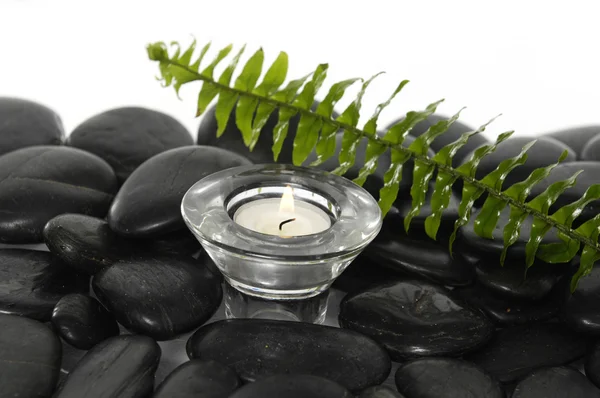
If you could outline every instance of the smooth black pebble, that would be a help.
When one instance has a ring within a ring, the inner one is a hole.
[[[215,360],[233,368],[244,381],[251,382],[276,374],[289,373],[318,375],[332,380],[353,391],[359,391],[370,386],[381,384],[387,377],[391,368],[391,361],[384,349],[371,339],[356,332],[326,326],[305,323],[254,319],[235,319],[215,322],[201,328],[192,335],[186,344],[189,358],[199,358]]]
[[[55,388],[61,368],[61,344],[60,340],[49,327],[39,322],[18,316],[0,314],[0,397],[38,397],[43,398],[51,396]]]
[[[230,394],[241,386],[241,381],[235,372],[230,368],[216,361],[195,359],[183,364],[176,368],[161,384],[156,390],[152,398],[193,398],[197,397],[210,398],[227,398]]]
[[[193,138],[184,126],[174,118],[161,112],[139,107],[124,107],[105,111],[86,120],[75,128],[69,136],[68,145],[82,149],[95,154],[108,162],[114,170],[120,183],[124,182],[133,171],[146,160],[157,154],[170,149],[193,144]]]
[[[192,258],[150,258],[145,260],[120,261],[96,274],[93,279],[93,289],[99,299],[116,317],[118,322],[129,330],[150,336],[158,340],[167,340],[200,326],[210,318],[219,306],[222,298],[220,279],[199,262]]]
[[[290,398],[353,398],[353,395],[344,387],[332,381],[322,377],[310,375],[292,374],[287,375],[276,375],[247,385],[233,393],[229,398],[279,398],[283,397]]]
[[[563,317],[567,325],[576,331],[596,336],[600,335],[600,266],[595,266],[588,275],[580,279],[576,290],[572,293],[567,293],[567,297],[563,309]]]
[[[358,398],[405,398],[405,396],[396,391],[391,388],[390,388],[383,385],[371,387],[362,391]]]
[[[518,383],[513,393],[512,398],[600,398],[600,392],[582,373],[574,369],[566,367],[552,367],[537,370]]]
[[[70,293],[85,293],[89,291],[89,277],[83,274],[79,274],[58,261],[51,253],[24,249],[0,249],[0,313],[20,315],[43,321],[50,321],[55,305],[62,297]]]
[[[333,283],[333,287],[348,293],[353,292],[360,291],[372,286],[388,282],[394,280],[398,280],[403,279],[403,275],[389,268],[380,266],[377,262],[366,256],[364,252],[353,261]]]
[[[224,149],[202,146],[188,146],[170,150],[154,156],[133,172],[121,188],[110,209],[108,216],[108,221],[111,229],[121,235],[134,238],[156,238],[169,233],[186,229],[181,213],[180,206],[184,195],[193,184],[212,173],[236,166],[249,165],[250,161],[238,154]]]
[[[62,338],[77,349],[88,350],[98,343],[108,338],[119,334],[119,327],[113,315],[106,310],[97,300],[87,295],[81,294],[70,294],[61,298],[55,307],[51,319],[52,323]]]
[[[581,159],[585,161],[600,161],[600,138],[599,140],[600,134],[600,127],[596,131],[596,136],[589,141],[585,146],[582,151],[581,155]]]
[[[380,285],[346,296],[340,306],[339,322],[341,326],[369,336],[383,345],[394,360],[399,361],[407,358],[429,356],[458,356],[480,347],[492,337],[494,326],[484,315],[477,311],[472,310],[458,298],[453,297],[450,291],[442,287],[425,282],[409,280]]]
[[[145,398],[152,393],[154,385],[154,375],[159,363],[161,355],[161,349],[155,341],[149,337],[137,335],[124,335],[110,338],[98,344],[85,355],[71,372],[54,398],[101,398],[112,397],[135,398]]]
[[[505,396],[499,382],[494,379],[482,369],[469,362],[463,360],[447,358],[423,358],[408,362],[399,367],[395,375],[395,383],[400,392],[410,398],[461,398],[466,397],[489,398],[504,398]]]
[[[533,323],[499,330],[489,344],[465,358],[485,369],[503,383],[508,383],[522,378],[538,368],[544,367],[561,366],[583,357],[587,349],[588,340],[576,334],[560,323]]]
[[[590,348],[587,353],[584,367],[586,376],[598,387],[600,388],[600,342],[596,341]]]
[[[64,130],[62,122],[57,113],[45,106],[35,102],[18,98],[0,97],[0,119],[2,122],[0,125],[0,155],[25,147],[40,145],[61,145],[64,138]]]
[[[564,143],[575,151],[578,155],[578,159],[582,159],[582,153],[587,143],[592,139],[600,134],[600,126],[588,125],[590,126],[583,126],[544,133],[544,137],[551,137]]]
[[[0,223],[0,242],[11,243],[37,243],[43,241],[42,231],[46,223],[57,215],[65,213],[78,213],[101,217],[105,216],[117,190],[117,182],[114,172],[105,161],[92,154],[78,149],[58,146],[36,146],[13,151],[0,157]]]

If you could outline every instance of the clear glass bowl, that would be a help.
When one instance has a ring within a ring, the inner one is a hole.
[[[267,299],[291,300],[313,297],[328,289],[334,281],[350,263],[376,236],[381,229],[382,217],[378,204],[368,192],[345,178],[315,169],[276,164],[267,164],[236,167],[212,174],[194,184],[183,197],[181,208],[183,217],[188,227],[211,257],[229,284],[243,293]],[[243,205],[259,199],[281,198],[287,185],[293,188],[295,201],[302,201],[318,208],[330,217],[331,226],[322,232],[294,237],[284,237],[257,232],[233,222],[234,213]]]

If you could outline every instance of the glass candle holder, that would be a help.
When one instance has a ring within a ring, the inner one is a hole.
[[[350,263],[376,236],[381,229],[382,217],[378,204],[368,192],[345,178],[315,169],[275,164],[236,167],[212,174],[199,181],[189,189],[182,200],[181,211],[186,224],[213,260],[229,284],[242,293],[266,299],[286,300],[303,299],[315,296],[325,291]]]

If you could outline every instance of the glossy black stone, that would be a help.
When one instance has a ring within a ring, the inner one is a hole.
[[[508,174],[503,184],[503,190],[508,187],[527,178],[534,169],[556,163],[563,151],[567,150],[568,154],[565,160],[567,162],[576,160],[576,153],[573,149],[561,142],[555,139],[547,137],[538,137],[536,143],[527,151],[528,157],[525,163],[517,167]],[[525,145],[536,139],[532,137],[512,137],[498,145],[496,150],[482,159],[477,168],[476,175],[476,179],[481,179],[495,169],[503,160],[517,156]],[[470,154],[465,158],[466,159],[470,158]]]
[[[550,215],[561,207],[575,201],[580,198],[591,185],[600,183],[600,162],[596,161],[580,161],[578,162],[566,162],[559,165],[551,172],[549,176],[534,186],[531,191],[530,198],[533,198],[541,193],[553,183],[570,178],[575,173],[582,171],[577,177],[576,184],[560,195],[556,201],[550,208]],[[589,203],[585,206],[578,218],[574,221],[573,225],[577,226],[600,213],[600,199]]]
[[[581,159],[588,161],[600,161],[600,139],[599,141],[600,133],[600,128],[595,131],[597,135],[588,142],[583,149],[581,153]]]
[[[399,391],[410,398],[461,398],[465,397],[490,398],[504,398],[505,396],[500,384],[482,369],[469,362],[457,359],[445,358],[424,358],[408,362],[399,367],[395,375],[395,382]]]
[[[244,381],[251,382],[275,374],[290,373],[318,375],[334,381],[353,391],[357,391],[383,382],[390,372],[391,364],[389,356],[379,345],[369,338],[355,332],[326,326],[296,322],[254,319],[234,319],[212,323],[201,328],[192,335],[187,344],[187,350],[189,358],[199,358],[215,360],[233,368]]]
[[[460,121],[455,121],[444,134],[438,137],[432,142],[431,147],[436,152],[442,148],[458,139],[463,133],[476,130],[474,128]],[[459,162],[474,149],[489,142],[483,135],[479,134],[470,138],[465,146],[459,149],[453,160],[455,166],[461,163]],[[440,121],[449,119],[450,117],[438,114],[433,114],[423,121],[416,124],[414,128],[410,132],[411,135],[417,137],[421,135],[429,129],[433,125]],[[403,119],[399,119],[386,126],[385,131]]]
[[[227,398],[230,394],[241,386],[241,382],[236,373],[230,368],[216,361],[195,359],[184,363],[174,370],[157,388],[152,398],[193,398],[197,397],[210,398]]]
[[[600,342],[597,341],[590,347],[586,355],[584,368],[586,375],[590,381],[600,388]]]
[[[182,333],[188,332],[201,325],[209,319],[219,306],[222,298],[222,291],[219,279],[201,263],[191,258],[166,258],[151,258],[140,260],[120,261],[96,274],[93,279],[93,289],[99,299],[116,317],[118,322],[129,330],[150,336],[158,340],[168,340]]]
[[[18,316],[0,314],[0,397],[50,397],[55,388],[61,368],[61,343],[59,338],[45,325],[39,322]]]
[[[405,398],[405,396],[394,390],[383,385],[381,386],[371,387],[363,391],[357,398]]]
[[[68,145],[88,151],[95,154],[103,159],[112,166],[120,183],[124,182],[131,173],[146,160],[161,152],[174,148],[193,144],[193,139],[185,127],[175,119],[163,113],[140,107],[124,107],[105,111],[86,120],[75,128],[71,133],[67,141]]]
[[[565,264],[549,264],[538,261],[534,263],[532,267],[527,270],[527,274],[525,277],[526,266],[525,261],[510,260],[505,262],[503,267],[497,258],[484,258],[475,266],[478,282],[483,286],[501,296],[517,299],[538,300],[543,298],[548,295],[561,279],[571,269]]]
[[[533,323],[499,330],[489,344],[465,358],[480,366],[502,382],[507,383],[523,378],[534,370],[543,367],[562,366],[582,357],[586,351],[588,340],[576,334],[560,323]]]
[[[124,335],[110,338],[98,344],[85,355],[71,372],[54,398],[91,398],[122,397],[143,398],[149,396],[153,390],[155,372],[161,357],[161,349],[155,341],[149,337],[137,335]]]
[[[333,287],[348,293],[363,290],[372,286],[388,282],[394,280],[399,280],[403,278],[403,275],[389,268],[380,266],[377,262],[367,256],[363,253],[354,260],[333,283]]]
[[[70,344],[79,349],[88,350],[98,343],[108,338],[119,334],[119,327],[113,315],[106,310],[97,300],[87,295],[81,294],[70,294],[61,298],[54,308],[51,320],[53,325],[62,338]]]
[[[39,145],[61,145],[64,138],[64,130],[62,122],[59,116],[52,110],[45,106],[35,102],[18,98],[0,97],[0,120],[2,120],[0,127],[0,155],[25,147]]]
[[[233,393],[229,398],[301,398],[352,398],[353,396],[346,388],[332,381],[322,377],[307,375],[292,374],[288,375],[275,375],[247,385]]]
[[[545,137],[551,137],[564,143],[575,151],[578,155],[578,159],[582,159],[582,153],[586,144],[593,138],[600,134],[600,126],[589,125],[591,126],[584,126],[549,132],[544,134]]]
[[[251,164],[248,160],[242,156],[227,150],[213,147],[197,146],[188,146],[170,150],[155,156],[136,169],[122,186],[111,207],[108,216],[108,221],[111,229],[121,235],[133,238],[156,238],[166,234],[184,229],[185,225],[181,215],[180,207],[183,196],[192,185],[204,177],[218,171],[237,166]]]
[[[44,225],[55,216],[64,213],[80,213],[101,217],[105,216],[117,189],[116,177],[108,164],[94,155],[74,148],[54,146],[39,146],[25,148],[0,156],[0,232],[0,242],[13,243],[35,243],[43,241],[42,232]]]
[[[50,251],[71,267],[90,274],[94,274],[120,260],[143,258],[162,255],[177,255],[188,256],[200,250],[201,246],[189,231],[185,230],[155,239],[129,239],[118,235],[111,230],[107,222],[99,218],[78,214],[63,214],[54,218],[47,223],[43,231],[44,240]]]
[[[408,358],[428,356],[458,356],[480,347],[491,338],[494,330],[493,324],[480,313],[472,310],[459,299],[452,297],[450,290],[425,282],[408,280],[373,287],[367,290],[346,296],[340,306],[339,322],[341,326],[369,336],[383,345],[394,360],[400,361]]]
[[[24,249],[0,249],[0,313],[11,314],[24,316],[42,321],[49,321],[54,307],[63,296],[73,292],[84,293],[89,291],[89,277],[75,272],[58,261],[51,253]]]
[[[537,370],[518,383],[511,398],[600,398],[600,392],[583,374],[574,369],[566,367],[555,367]]]
[[[470,284],[475,279],[475,271],[473,266],[458,252],[451,256],[447,244],[435,241],[428,237],[422,237],[410,233],[406,235],[402,224],[392,223],[383,229],[376,238],[364,251],[364,255],[377,264],[403,274],[427,279],[434,282],[450,286],[464,286]]]
[[[562,292],[557,292],[536,301],[513,299],[504,297],[492,292],[477,283],[476,285],[455,289],[453,292],[473,307],[482,311],[495,323],[499,326],[508,326],[548,320],[558,314],[561,304]]]
[[[567,298],[564,305],[562,314],[565,321],[570,327],[579,332],[594,335],[600,335],[600,267],[596,266],[592,270],[590,274],[580,279],[577,289],[571,294],[567,292]]]

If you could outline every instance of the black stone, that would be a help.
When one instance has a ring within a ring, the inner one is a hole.
[[[550,208],[550,215],[561,207],[575,201],[580,198],[591,185],[600,183],[600,162],[594,161],[582,161],[578,162],[566,162],[559,165],[551,172],[549,176],[533,187],[530,194],[530,199],[541,193],[553,183],[558,181],[567,179],[577,172],[582,170],[582,173],[578,175],[575,186],[568,189],[560,195],[556,201]],[[590,202],[586,205],[579,216],[573,223],[575,227],[597,215],[600,211],[600,200]]]
[[[363,253],[354,260],[333,283],[333,287],[348,293],[353,292],[360,291],[372,286],[395,280],[403,279],[403,275],[389,268],[380,266],[377,262],[369,258]]]
[[[200,326],[210,318],[219,306],[222,298],[222,291],[219,279],[202,264],[191,258],[167,258],[150,258],[142,260],[120,261],[96,274],[93,279],[93,289],[99,299],[116,317],[118,322],[129,330],[150,336],[158,340],[167,340]]]
[[[237,166],[251,164],[248,160],[240,155],[224,149],[200,146],[189,146],[170,150],[155,156],[136,169],[122,186],[111,207],[108,216],[108,221],[111,229],[121,235],[134,238],[156,238],[166,234],[184,229],[185,225],[181,215],[180,207],[183,196],[192,185],[204,177],[218,171]]]
[[[61,259],[64,263],[76,269],[90,274],[94,274],[120,260],[146,258],[154,256],[167,255],[189,256],[201,249],[200,244],[188,230],[174,233],[155,239],[129,239],[118,235],[112,231],[106,221],[94,217],[78,214],[63,214],[54,218],[47,223],[43,232],[45,242],[51,252]]]
[[[382,385],[383,386],[379,386],[371,387],[363,391],[357,398],[405,398],[405,396],[390,388]]]
[[[538,300],[543,298],[548,295],[561,279],[571,269],[565,264],[548,264],[537,260],[525,275],[526,267],[525,261],[507,260],[503,267],[498,258],[483,258],[476,266],[477,279],[480,284],[499,295],[515,299]]]
[[[460,121],[455,121],[444,134],[438,137],[432,142],[431,147],[436,152],[442,148],[458,139],[463,133],[476,130],[474,128]],[[465,146],[459,149],[453,160],[453,165],[456,166],[473,150],[478,147],[488,143],[488,141],[483,135],[479,134],[470,138]],[[449,117],[437,114],[433,114],[423,121],[416,124],[414,128],[410,131],[410,135],[417,137],[423,134],[433,125],[440,121],[449,119]],[[386,126],[386,131],[403,119],[399,119]]]
[[[516,387],[511,398],[600,398],[600,390],[587,380],[585,376],[577,370],[565,367],[556,367],[537,370],[520,382]]]
[[[390,354],[392,359],[400,361],[407,358],[429,356],[458,356],[480,347],[491,338],[494,330],[493,324],[480,313],[472,310],[459,299],[453,297],[450,291],[442,287],[419,281],[401,281],[371,288],[367,290],[346,296],[340,306],[339,322],[342,327],[354,330],[371,337],[382,344]]]
[[[504,393],[499,383],[483,370],[473,364],[459,359],[441,358],[422,358],[407,363],[399,367],[395,375],[395,383],[400,392],[411,398],[461,398],[466,397],[489,398],[504,398]]]
[[[227,398],[230,394],[241,386],[241,382],[236,373],[230,368],[218,362],[210,360],[206,361],[202,360],[192,360],[180,365],[160,384],[152,398],[193,398],[197,397],[210,398]]]
[[[572,294],[568,294],[563,309],[563,316],[566,323],[573,329],[579,332],[595,335],[600,335],[600,267],[596,266],[592,269],[590,274],[580,279],[577,288]]]
[[[110,338],[98,344],[83,357],[72,371],[54,398],[92,398],[121,397],[144,398],[153,392],[154,376],[161,357],[161,350],[157,343],[149,337],[137,335],[124,335]]]
[[[563,143],[555,139],[547,137],[539,137],[537,141],[527,152],[528,156],[526,162],[512,170],[507,176],[502,187],[505,189],[518,182],[525,180],[531,173],[534,169],[556,163],[558,159],[566,149],[569,153],[565,161],[576,161],[576,154],[574,150]],[[477,179],[481,179],[498,167],[499,164],[506,159],[517,156],[525,145],[536,139],[532,137],[512,137],[498,145],[497,149],[492,153],[483,158],[479,164],[475,175]],[[464,159],[468,161],[470,154]]]
[[[389,226],[383,229],[376,238],[364,251],[364,255],[377,264],[403,274],[427,279],[434,282],[450,286],[464,286],[470,284],[475,278],[474,268],[459,252],[451,256],[447,244],[435,241],[428,237],[419,237],[410,233],[405,235],[403,224],[397,223],[393,227]]]
[[[600,129],[597,129],[596,132],[597,135],[588,142],[583,149],[581,153],[581,159],[588,161],[600,161],[600,142],[599,137]]]
[[[106,310],[97,300],[89,296],[81,294],[70,294],[61,298],[54,309],[51,320],[53,325],[62,338],[70,344],[79,349],[88,350],[98,343],[108,338],[119,334],[119,327],[113,315]]]
[[[38,397],[43,398],[52,396],[59,376],[61,365],[61,343],[59,338],[45,325],[39,322],[18,316],[0,314],[0,397]]]
[[[545,133],[543,137],[551,137],[564,143],[575,151],[578,155],[578,159],[582,158],[582,153],[585,146],[590,140],[600,134],[600,126],[592,126],[585,126],[572,128]]]
[[[380,384],[386,379],[390,371],[391,363],[388,355],[379,345],[369,338],[355,332],[326,326],[305,323],[254,319],[235,319],[215,322],[201,328],[192,335],[187,344],[187,350],[189,358],[199,358],[215,360],[233,368],[244,381],[250,382],[275,374],[292,373],[318,375],[334,381],[353,391],[358,391],[367,387]]]
[[[70,293],[84,293],[89,291],[89,279],[86,275],[78,274],[58,261],[51,253],[24,249],[0,249],[0,313],[11,314],[24,316],[42,321],[49,321],[56,303],[64,296]]]
[[[553,318],[560,310],[562,292],[558,292],[542,299],[535,301],[512,299],[497,295],[477,283],[476,285],[467,287],[455,289],[454,292],[465,301],[473,307],[482,311],[495,323],[500,326],[509,326],[533,322],[544,321]]]
[[[586,376],[590,379],[590,381],[600,388],[600,342],[597,341],[592,345],[588,351],[585,359],[585,363],[584,367]]]
[[[54,111],[43,105],[27,100],[16,98],[0,97],[0,120],[2,120],[0,127],[0,155],[25,147],[40,145],[61,145],[64,138],[64,130],[62,122],[60,118]]]
[[[292,374],[288,375],[276,375],[247,385],[233,393],[229,398],[301,398],[352,398],[353,396],[346,388],[332,381],[322,377],[307,375]]]
[[[36,146],[22,149],[0,156],[0,242],[13,243],[35,243],[43,241],[42,232],[43,228],[48,221],[57,215],[65,213],[79,213],[102,217],[106,214],[117,188],[116,177],[108,164],[94,155],[74,148],[54,146]]]
[[[193,139],[185,127],[175,119],[163,113],[141,107],[124,107],[110,110],[96,115],[85,121],[75,128],[69,136],[68,145],[88,151],[95,154],[103,159],[112,166],[120,183],[124,182],[137,167],[150,158],[157,154],[170,149],[194,144]]]
[[[572,332],[564,325],[557,323],[533,323],[499,330],[489,344],[466,358],[485,369],[503,383],[508,383],[522,378],[538,368],[564,365],[582,357],[586,351],[588,340]]]

